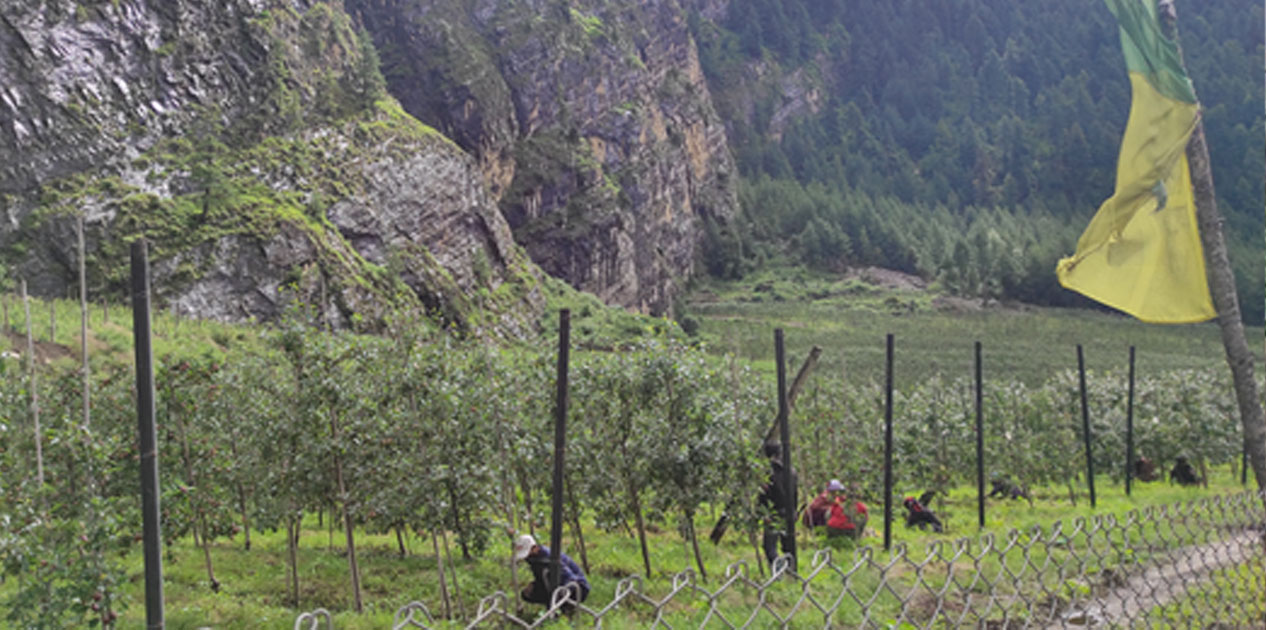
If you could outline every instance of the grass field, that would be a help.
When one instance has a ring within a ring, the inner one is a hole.
[[[242,550],[242,538],[217,541],[211,548],[221,592],[211,593],[200,550],[187,538],[168,542],[165,585],[167,628],[174,630],[195,630],[201,628],[291,628],[299,611],[321,607],[334,611],[335,627],[344,630],[390,629],[394,611],[411,601],[422,601],[438,618],[443,612],[432,539],[406,535],[409,556],[400,558],[394,534],[357,533],[367,612],[359,615],[350,611],[350,594],[341,531],[330,532],[328,513],[320,527],[314,514],[306,519],[300,550],[300,610],[285,605],[287,594],[284,534],[253,532],[253,550]],[[1065,488],[1036,488],[1036,503],[989,501],[986,531],[1003,539],[1010,529],[1030,530],[1036,525],[1048,530],[1057,520],[1067,527],[1074,519],[1109,514],[1120,516],[1144,506],[1180,503],[1203,497],[1240,491],[1239,478],[1226,468],[1215,471],[1209,489],[1176,487],[1158,483],[1138,485],[1132,497],[1125,497],[1122,487],[1100,482],[1097,508],[1092,509],[1083,491],[1075,507],[1071,505]],[[640,570],[641,560],[637,540],[619,531],[604,531],[589,523],[584,531],[593,589],[588,602],[598,608],[611,601],[618,580]],[[508,558],[509,540],[498,537],[486,554],[464,561],[450,539],[449,548],[458,586],[452,606],[455,616],[472,616],[480,598],[497,590],[514,593]],[[949,530],[943,535],[909,529],[894,522],[893,540],[919,555],[932,541],[978,537],[974,488],[957,488],[938,509]],[[646,594],[659,598],[671,590],[671,575],[695,567],[688,545],[671,526],[662,525],[649,536],[654,576],[643,584]],[[701,547],[709,579],[699,585],[716,589],[727,565],[745,560],[753,578],[759,579],[754,550],[740,532],[731,532],[718,547],[704,541]],[[122,615],[120,627],[139,627],[144,621],[142,565],[138,548],[129,555],[128,610]],[[873,516],[861,545],[882,546],[882,504],[871,506]],[[804,564],[826,542],[800,533],[800,555]],[[758,602],[756,595],[726,598],[730,611],[750,611]],[[788,606],[796,587],[774,589],[771,601],[775,606]],[[673,611],[678,622],[698,618],[701,610],[687,605]],[[636,614],[604,627],[641,627],[648,619]],[[564,549],[580,563],[576,541],[569,531],[564,535]],[[712,526],[707,511],[700,519],[701,531]],[[546,524],[536,531],[539,539],[548,539]]]
[[[1101,312],[1009,305],[981,307],[959,300],[936,300],[933,290],[885,289],[858,279],[847,279],[797,269],[772,272],[737,283],[711,283],[700,287],[686,305],[689,316],[698,322],[698,334],[714,352],[732,352],[762,369],[772,370],[774,327],[785,328],[789,371],[795,370],[814,344],[823,348],[818,378],[883,381],[886,333],[895,335],[894,379],[898,388],[922,381],[933,374],[968,377],[973,373],[973,343],[981,341],[985,376],[1016,377],[1030,384],[1038,384],[1057,371],[1077,368],[1075,345],[1083,343],[1087,370],[1124,372],[1131,344],[1136,347],[1137,374],[1173,369],[1225,366],[1224,352],[1216,323],[1171,326],[1145,324],[1128,317]],[[1248,343],[1262,366],[1263,328],[1247,328]]]

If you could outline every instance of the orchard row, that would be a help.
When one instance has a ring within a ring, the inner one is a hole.
[[[320,332],[300,316],[262,333],[260,343],[159,357],[156,373],[164,538],[191,536],[203,548],[216,539],[263,529],[289,531],[288,589],[295,604],[300,591],[296,547],[303,515],[319,512],[344,526],[351,589],[359,602],[355,532],[421,531],[455,538],[465,555],[481,554],[506,531],[542,523],[550,505],[555,369],[553,349],[500,349],[403,324],[382,337]],[[564,517],[585,556],[581,518],[641,539],[645,572],[653,570],[644,537],[648,524],[673,525],[691,542],[702,506],[725,506],[731,523],[747,531],[761,526],[755,496],[769,473],[759,446],[776,413],[774,379],[664,336],[614,351],[572,353]],[[24,626],[98,619],[108,627],[116,616],[122,559],[140,537],[134,379],[130,365],[99,366],[92,373],[90,426],[83,425],[81,376],[77,366],[55,363],[34,368],[9,358],[0,361],[0,550],[5,575],[19,578],[6,603],[9,621]],[[1026,484],[1075,483],[1084,466],[1076,374],[1056,373],[1040,388],[999,380],[985,383],[985,466]],[[858,482],[870,500],[881,500],[884,392],[879,384],[833,382],[820,377],[803,391],[791,415],[794,463],[805,498],[829,477]],[[1161,464],[1180,454],[1215,465],[1238,458],[1242,443],[1229,384],[1219,373],[1186,371],[1140,377],[1134,408],[1136,449]],[[896,395],[894,473],[898,493],[975,482],[974,402],[971,382],[933,379]],[[1126,381],[1115,374],[1091,374],[1089,394],[1096,469],[1119,478],[1123,473]],[[38,399],[44,484],[38,482],[32,379]],[[205,554],[208,583],[218,586],[210,553]]]

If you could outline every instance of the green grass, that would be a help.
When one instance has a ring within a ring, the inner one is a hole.
[[[258,329],[249,326],[183,318],[164,310],[151,311],[152,348],[157,359],[167,354],[186,356],[209,354],[221,356],[237,344],[251,345],[258,342]],[[80,330],[81,310],[77,300],[49,300],[30,298],[32,338],[37,347],[37,356],[55,363],[78,363],[80,359]],[[130,363],[133,359],[132,311],[129,306],[95,303],[88,306],[88,340],[91,364]],[[26,343],[26,324],[22,301],[17,295],[0,293],[0,302],[8,303],[9,327],[5,329],[0,318],[0,332],[8,333],[6,338],[0,335],[0,349],[10,349],[25,355]],[[55,315],[55,325],[50,326],[50,314]]]
[[[398,608],[413,600],[422,601],[437,617],[443,614],[431,539],[406,535],[410,556],[398,557],[395,534],[356,533],[367,612],[359,616],[351,611],[351,596],[341,528],[329,531],[330,515],[325,514],[323,527],[309,514],[300,542],[300,610],[288,607],[284,534],[252,532],[252,551],[243,551],[242,538],[215,541],[211,549],[217,576],[223,587],[220,593],[211,593],[201,554],[188,538],[170,541],[165,567],[166,610],[169,628],[290,628],[298,612],[323,607],[335,612],[335,627],[344,630],[386,629]],[[990,502],[986,530],[998,541],[1007,541],[1006,532],[1015,527],[1023,531],[1061,521],[1067,531],[1073,520],[1111,514],[1122,520],[1129,511],[1149,506],[1184,503],[1203,497],[1240,491],[1238,480],[1227,468],[1217,470],[1208,489],[1175,487],[1157,483],[1138,485],[1133,497],[1126,497],[1120,486],[1102,479],[1095,510],[1082,493],[1075,508],[1070,506],[1065,488],[1039,488],[1034,509],[1023,502]],[[612,599],[618,579],[643,571],[638,541],[619,531],[607,532],[585,522],[585,537],[593,590],[587,603],[600,608]],[[508,561],[508,539],[496,538],[486,554],[464,561],[451,537],[449,544],[465,616],[473,614],[479,598],[500,590],[513,594]],[[910,556],[921,559],[931,542],[976,538],[974,488],[957,488],[937,509],[950,528],[946,534],[938,535],[893,525],[893,543],[907,545]],[[644,593],[657,600],[672,590],[671,575],[695,566],[689,547],[671,525],[660,523],[650,535],[649,545],[654,576],[643,584]],[[724,581],[725,566],[742,560],[747,563],[750,579],[763,581],[755,565],[755,552],[741,532],[733,529],[719,547],[704,541],[700,545],[709,578],[698,585],[713,591]],[[127,592],[132,604],[122,617],[120,627],[138,627],[144,618],[142,564],[138,547],[129,556]],[[666,609],[675,627],[695,627],[707,612],[706,598],[688,593],[675,598]],[[743,618],[760,604],[756,590],[734,588],[721,597],[718,604],[730,619]],[[608,628],[644,628],[652,617],[649,605],[621,606],[621,613],[603,623]],[[798,584],[782,580],[768,591],[766,601],[781,614],[790,609],[799,593]],[[873,515],[861,545],[882,546],[882,505],[871,505]],[[802,533],[799,541],[802,569],[808,567],[814,551],[825,546],[825,540]],[[874,607],[876,618],[896,618],[897,600],[881,593]],[[815,593],[838,591],[839,577],[829,571],[812,581]],[[861,574],[851,583],[862,596],[874,592],[880,585],[875,577]],[[1194,534],[1177,529],[1163,537],[1167,547],[1189,544]],[[821,626],[820,613],[798,613],[793,627]],[[705,509],[697,519],[701,537],[709,530],[716,515]],[[997,574],[1003,562],[990,555],[980,563],[986,574]],[[565,534],[565,548],[579,563],[581,554],[569,529]],[[944,582],[944,570],[929,570],[924,578],[930,585]],[[851,565],[850,550],[833,552],[838,563]],[[846,605],[839,619],[846,622],[861,618]],[[1012,551],[1006,557],[1007,566],[1016,571],[1020,555]],[[1097,535],[1094,547],[1110,559],[1104,538]],[[1071,544],[1084,549],[1085,535],[1067,535]],[[765,612],[756,627],[773,627],[773,617]],[[1046,559],[1045,552],[1035,550],[1029,561],[1039,563]],[[1262,577],[1233,574],[1229,577],[1249,583]],[[875,548],[875,561],[884,563],[889,555]],[[1131,543],[1143,553],[1147,542],[1137,539]],[[1046,587],[1059,588],[1052,571]],[[549,535],[543,526],[535,531],[542,540]],[[526,570],[519,569],[520,584],[526,584]],[[1087,567],[1091,572],[1101,568],[1097,560]],[[1053,562],[1070,562],[1053,554]],[[908,582],[909,574],[895,579]]]
[[[1226,366],[1217,324],[1166,326],[1145,324],[1124,316],[1082,310],[1028,307],[994,307],[972,312],[942,312],[932,304],[937,293],[927,290],[888,290],[864,283],[797,269],[771,270],[740,282],[705,284],[693,293],[686,312],[699,323],[699,335],[716,352],[731,352],[772,373],[774,327],[784,328],[789,370],[792,374],[814,344],[823,348],[817,378],[881,381],[884,377],[885,335],[894,334],[894,381],[899,388],[922,382],[936,373],[946,377],[969,377],[973,372],[973,342],[981,341],[985,379],[997,376],[1018,378],[1029,384],[1039,384],[1057,371],[1077,368],[1075,345],[1083,344],[1087,370],[1124,372],[1130,345],[1136,346],[1138,375],[1173,369]],[[1249,327],[1245,332],[1260,367],[1262,359],[1262,327]]]
[[[1252,563],[1213,572],[1208,581],[1188,589],[1184,595],[1151,611],[1148,617],[1151,627],[1169,629],[1200,627],[1211,618],[1216,618],[1226,628],[1234,627],[1251,628],[1259,627],[1266,615],[1266,579],[1260,570],[1263,565],[1263,557],[1259,554],[1253,561],[1259,570],[1252,570]]]

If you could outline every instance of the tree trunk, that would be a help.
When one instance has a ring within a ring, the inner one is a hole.
[[[643,516],[640,504],[638,489],[631,481],[629,485],[636,526],[646,573],[644,577],[649,581],[652,577]]]
[[[460,512],[457,505],[457,499],[455,487],[451,479],[446,484],[449,494],[450,501],[449,502],[452,519],[452,526],[456,536],[459,545],[462,551],[462,556],[464,560],[470,560],[471,556],[466,542],[462,525]]]
[[[35,357],[29,299],[26,288],[26,283],[24,279],[20,283],[21,294],[24,306],[26,325],[27,347],[27,362],[29,374],[30,402],[30,410],[32,415],[34,428],[37,475],[38,486],[42,488],[44,484],[44,478],[42,448],[42,434],[39,417],[39,400],[36,379]]]
[[[447,533],[442,531],[441,536],[443,540],[443,547],[446,563],[449,569],[448,571],[452,584],[453,595],[456,602],[458,611],[460,618],[465,619],[466,615],[464,609],[464,604],[461,595],[455,568],[453,566],[449,549],[449,545],[447,537]]]
[[[218,593],[220,589],[220,584],[215,577],[211,555],[209,551],[208,528],[207,528],[205,515],[200,509],[198,516],[202,533],[202,547],[204,554],[204,560],[208,576],[210,587],[212,591]]]
[[[516,499],[513,486],[505,468],[502,468],[501,479],[503,508],[507,519],[509,534],[512,544],[520,525]],[[513,547],[509,560],[512,589],[510,599],[516,602],[514,610],[516,615],[521,614],[521,600],[519,596],[520,590],[517,572],[517,563],[513,557]],[[505,432],[501,431],[503,439],[499,441],[500,453],[503,462],[511,462],[504,439]]]
[[[685,515],[690,540],[693,550],[694,557],[701,577],[703,581],[707,582],[707,573],[702,561],[696,534],[693,516],[692,512],[686,510]]]
[[[528,525],[529,534],[535,536],[534,527],[534,516],[532,504],[532,500],[531,485],[524,474],[521,478],[521,485],[524,495],[526,518]]]
[[[407,557],[407,552],[405,546],[401,529],[403,528],[398,522],[394,527],[398,546],[398,550],[400,557]]]
[[[196,496],[201,491],[201,487],[193,469],[187,427],[185,423],[182,408],[180,413],[174,413],[168,408],[168,416],[182,418],[175,423],[181,447],[181,454],[185,475],[185,479],[193,488],[188,497],[192,514],[196,519],[196,523],[191,523],[195,544],[201,547],[204,553],[204,559],[210,586],[213,592],[218,592],[220,585],[215,577],[212,560],[209,550],[209,537],[202,500]]]
[[[206,513],[203,509],[203,501],[196,497],[196,493],[202,491],[194,472],[194,466],[189,450],[189,436],[184,419],[176,422],[176,430],[180,430],[180,453],[185,465],[185,478],[194,487],[189,496],[189,505],[197,520],[194,529],[194,543],[203,549],[203,558],[206,565],[206,578],[210,582],[211,592],[220,592],[220,582],[215,577],[215,568],[211,563],[210,541],[206,527]]]
[[[363,613],[363,604],[359,572],[355,547],[353,524],[348,505],[346,486],[340,455],[336,449],[333,459],[335,471],[338,495],[345,531],[346,546],[354,600],[354,608],[357,613]],[[340,437],[337,413],[330,411],[331,435],[336,445]]]
[[[299,585],[297,569],[297,547],[299,520],[294,515],[288,518],[286,526],[287,537],[288,559],[291,587],[291,595],[290,599],[293,606],[297,609],[300,605],[299,598]]]
[[[1069,496],[1070,503],[1075,507],[1077,505],[1075,488],[1074,487],[1073,480],[1071,477],[1066,480]]]
[[[754,550],[755,561],[760,577],[764,579],[765,573],[765,560],[762,547],[756,536],[755,531],[749,529],[748,533],[749,541]]]
[[[1266,490],[1266,423],[1254,371],[1253,358],[1245,338],[1236,289],[1222,230],[1222,219],[1218,212],[1208,150],[1202,120],[1199,116],[1186,148],[1193,189],[1197,218],[1206,266],[1206,275],[1213,304],[1218,314],[1218,322],[1227,359],[1232,374],[1243,430],[1245,448],[1260,490]],[[1176,11],[1171,0],[1162,4],[1162,22],[1171,38],[1178,43]]]
[[[438,534],[433,531],[432,534],[433,546],[439,580],[440,589],[445,618],[449,619],[453,619],[451,602],[447,586],[444,561],[439,549]]]
[[[250,530],[250,526],[247,509],[245,492],[241,482],[236,482],[236,489],[239,500],[239,508],[243,526],[243,530],[245,537],[244,548],[247,552],[251,549]]]

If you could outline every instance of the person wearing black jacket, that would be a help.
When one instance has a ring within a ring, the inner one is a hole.
[[[526,534],[518,537],[514,544],[514,560],[526,561],[535,578],[520,594],[523,601],[547,605],[551,603],[552,594],[548,589],[548,569],[552,556],[549,548],[536,542],[535,538]],[[560,553],[560,583],[572,590],[572,598],[575,603],[583,602],[589,593],[590,587],[582,570],[566,553]],[[562,607],[563,612],[570,612],[575,604],[569,602]]]
[[[762,508],[773,512],[775,516],[766,516],[763,538],[763,547],[767,559],[772,565],[780,546],[783,553],[791,553],[791,542],[785,530],[786,515],[795,505],[795,495],[796,481],[794,473],[789,473],[783,465],[781,443],[772,442],[765,445],[764,454],[770,459],[771,471],[769,482],[763,486],[758,501]],[[791,496],[787,496],[787,487],[791,488]]]

